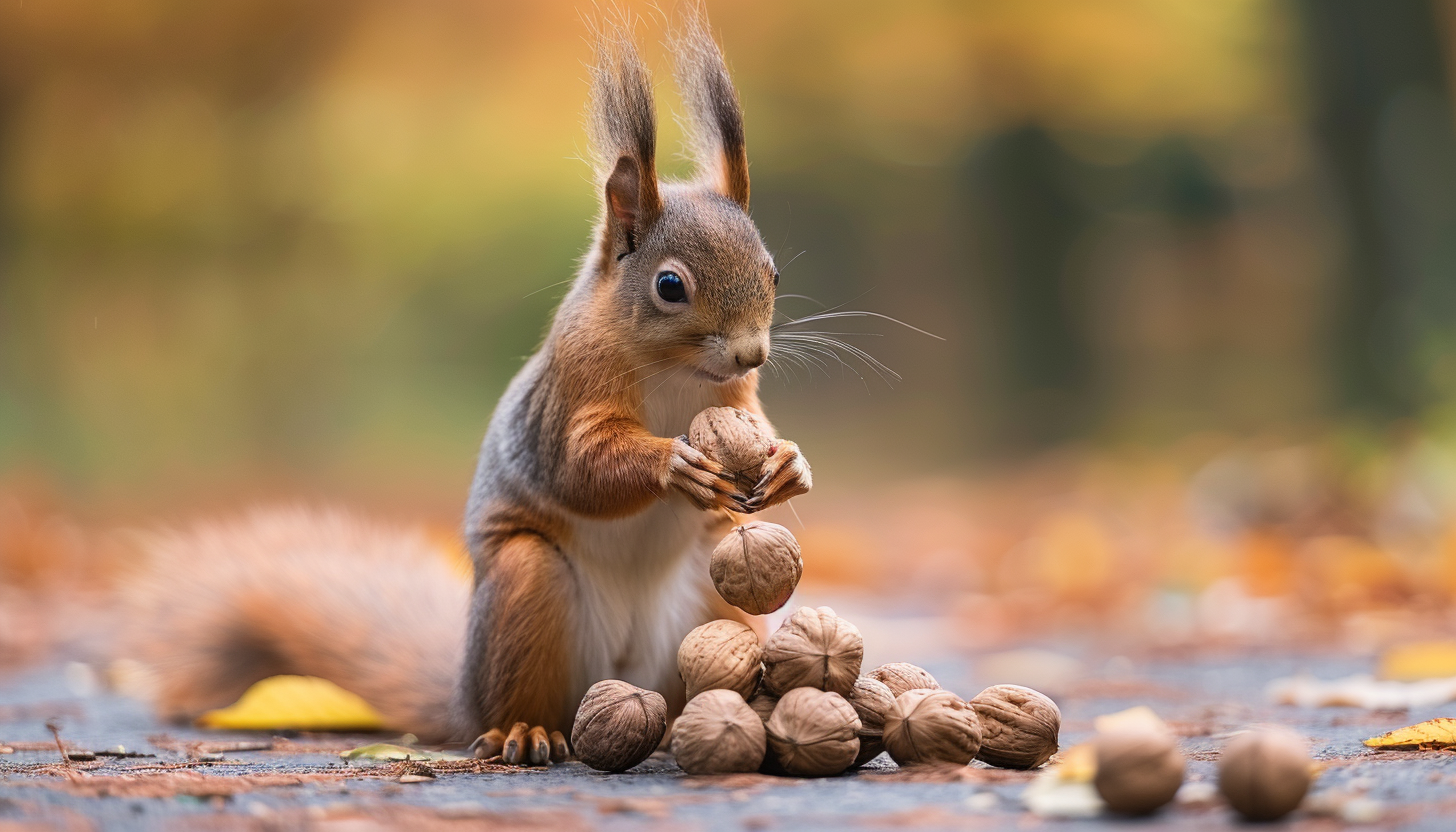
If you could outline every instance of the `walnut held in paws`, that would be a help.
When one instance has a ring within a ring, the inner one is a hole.
[[[769,427],[755,415],[747,411],[731,407],[712,407],[701,411],[691,422],[688,433],[689,444],[721,465],[734,476],[739,488],[747,494],[761,478],[763,465],[772,453],[775,439]]]
[[[691,700],[673,725],[671,748],[679,766],[690,774],[706,774],[756,772],[763,761],[766,749],[766,731],[761,719],[736,691],[718,689],[706,691]]]
[[[1257,821],[1277,820],[1297,808],[1309,788],[1311,760],[1305,740],[1291,731],[1281,728],[1264,728],[1250,731],[1233,738],[1225,748],[1219,762],[1219,788],[1232,807],[1247,819]]]
[[[937,689],[941,687],[931,674],[916,665],[904,662],[892,662],[880,666],[868,672],[867,675],[887,685],[895,698],[909,690],[924,689]]]
[[[982,730],[974,708],[951,692],[943,690],[911,690],[899,695],[885,717],[883,741],[892,758],[902,766],[932,763],[968,764],[976,755],[982,742]]]
[[[574,722],[571,741],[578,758],[589,767],[602,771],[619,772],[632,768],[647,758],[660,744],[667,727],[666,701],[659,693],[642,689],[619,680],[605,680],[591,686],[580,704]]]
[[[678,653],[679,672],[685,683],[689,700],[703,691],[714,689],[730,689],[745,698],[752,696],[758,687],[762,670],[762,648],[754,631],[744,623],[720,618],[700,626],[691,631],[680,645]]]
[[[849,622],[840,618],[828,607],[811,608],[803,607],[796,612],[767,640],[764,650],[764,685],[771,693],[782,696],[794,688],[811,687],[836,693],[848,698],[861,669],[863,654],[863,639],[857,628]]]
[[[804,687],[791,690],[780,699],[766,726],[769,749],[776,765],[788,774],[796,776],[831,776],[845,771],[853,762],[859,750],[858,732],[861,727],[858,715],[840,694]]]
[[[888,686],[869,676],[860,676],[856,681],[848,700],[860,718],[862,727],[858,734],[860,741],[860,750],[855,761],[856,766],[863,765],[876,757],[884,750],[883,739],[884,719],[896,700]]]
[[[1120,730],[1098,735],[1093,741],[1097,768],[1093,783],[1098,793],[1113,812],[1132,815],[1150,814],[1172,801],[1184,778],[1185,761],[1178,749],[1176,739],[1167,731],[1136,728]]]
[[[759,615],[775,611],[786,603],[799,582],[803,569],[799,544],[789,530],[777,523],[751,522],[734,528],[716,547],[710,560],[710,575],[719,594],[729,603],[751,614]]]
[[[1061,718],[1059,708],[1051,699],[1032,689],[1016,685],[997,685],[984,690],[971,701],[983,728],[983,739],[977,758],[993,766],[1017,769],[1029,769],[1039,767],[1057,752]]]

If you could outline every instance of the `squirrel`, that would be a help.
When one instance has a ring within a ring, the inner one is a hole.
[[[424,536],[372,525],[341,513],[275,510],[156,537],[150,570],[131,592],[135,620],[143,622],[136,655],[152,674],[156,707],[164,717],[187,718],[234,701],[250,684],[278,673],[319,676],[359,695],[379,712],[388,726],[436,743],[478,741],[512,764],[538,764],[564,756],[576,705],[592,683],[612,677],[664,693],[675,713],[686,699],[674,656],[688,631],[712,618],[733,617],[763,628],[719,599],[706,574],[711,547],[739,515],[757,512],[809,491],[812,471],[795,443],[778,438],[756,486],[742,494],[719,465],[687,444],[690,419],[707,407],[734,406],[765,418],[757,395],[759,369],[768,359],[779,273],[749,213],[749,172],[740,102],[701,8],[694,6],[670,35],[697,174],[688,181],[666,181],[655,173],[656,115],[651,82],[626,21],[603,23],[596,33],[588,123],[601,208],[591,245],[541,344],[510,383],[488,423],[462,526],[474,573],[468,592]]]

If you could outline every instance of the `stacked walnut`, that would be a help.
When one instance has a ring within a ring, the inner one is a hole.
[[[829,776],[866,763],[886,750],[898,764],[967,764],[974,758],[1001,767],[1034,768],[1056,753],[1060,716],[1056,704],[1038,692],[1014,686],[993,686],[969,702],[946,690],[926,671],[906,663],[887,664],[862,675],[863,640],[857,628],[827,607],[798,609],[762,646],[752,628],[737,621],[715,620],[690,632],[679,647],[678,666],[690,700],[673,727],[670,747],[681,769],[696,774],[762,771],[797,776]],[[709,572],[720,595],[729,603],[755,616],[778,610],[789,600],[803,571],[798,543],[787,529],[771,523],[753,522],[734,528],[713,551]],[[667,727],[663,697],[615,680],[596,684],[581,703],[572,739],[581,760],[603,771],[622,771],[644,760],[661,741]],[[774,438],[754,415],[731,408],[710,408],[695,419],[687,435],[691,444],[724,466],[742,489],[752,488],[774,446]]]

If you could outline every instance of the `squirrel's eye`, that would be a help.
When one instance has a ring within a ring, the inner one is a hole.
[[[773,273],[773,282],[774,286],[778,286],[780,281],[780,274],[775,270]]]
[[[660,298],[667,302],[676,303],[686,302],[687,298],[686,288],[683,280],[677,273],[666,271],[658,274],[656,281],[656,290]]]

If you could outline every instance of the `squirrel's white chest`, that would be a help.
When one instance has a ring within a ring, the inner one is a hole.
[[[676,437],[685,434],[693,418],[704,409],[723,405],[723,397],[719,386],[694,375],[690,369],[679,367],[658,376],[648,378],[641,383],[647,387],[644,394],[642,417],[645,425],[655,436]]]

